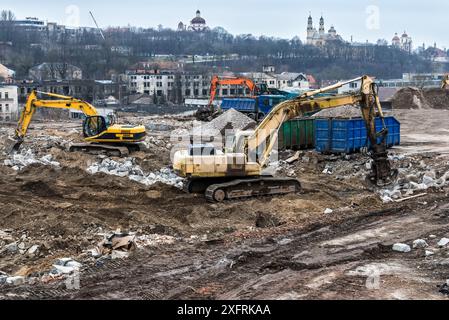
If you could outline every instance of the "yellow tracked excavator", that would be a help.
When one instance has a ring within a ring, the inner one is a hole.
[[[37,108],[72,109],[78,110],[83,112],[85,116],[83,123],[83,131],[85,143],[71,144],[69,151],[105,152],[109,155],[120,156],[127,156],[129,152],[139,150],[139,142],[143,141],[146,134],[145,126],[123,125],[115,124],[114,118],[108,119],[99,115],[95,107],[85,101],[71,97],[52,93],[33,91],[29,96],[22,112],[21,113],[10,150],[11,152],[18,151],[26,135],[34,114]],[[55,99],[44,100],[39,98],[37,94]]]
[[[367,130],[367,136],[372,148],[371,155],[373,161],[372,170],[367,178],[370,182],[379,186],[390,184],[397,177],[397,170],[391,169],[386,148],[386,139],[388,131],[384,121],[384,117],[377,93],[378,88],[373,79],[368,76],[364,76],[345,82],[340,82],[334,85],[305,93],[298,97],[281,103],[274,107],[254,131],[237,133],[232,149],[223,151],[201,145],[192,145],[186,150],[177,151],[174,156],[173,163],[174,170],[181,176],[187,178],[185,190],[192,193],[204,193],[208,201],[219,202],[226,200],[256,196],[282,194],[301,191],[301,184],[297,179],[287,178],[279,178],[264,175],[263,170],[269,160],[270,154],[277,140],[279,130],[282,124],[290,119],[312,112],[347,105],[359,105]],[[361,82],[361,91],[353,93],[319,97],[320,93],[333,91],[347,84]],[[380,117],[384,127],[380,132],[376,132],[375,117]]]
[[[447,89],[445,88],[449,89],[449,74],[447,74],[443,77],[441,85],[442,90],[443,89]]]

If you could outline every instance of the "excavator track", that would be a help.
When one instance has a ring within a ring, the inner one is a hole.
[[[228,182],[210,185],[205,192],[206,199],[210,202],[221,202],[226,200],[273,195],[279,195],[283,194],[296,193],[301,191],[301,184],[297,179],[289,178],[259,177],[259,178],[235,180]]]
[[[129,156],[130,151],[129,151],[128,147],[124,146],[118,146],[102,144],[86,143],[78,143],[76,144],[72,144],[69,148],[69,152],[85,152],[95,154],[106,154],[109,156],[125,157]]]

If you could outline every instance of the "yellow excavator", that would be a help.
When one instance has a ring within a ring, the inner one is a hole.
[[[185,191],[192,193],[204,193],[208,201],[217,202],[238,198],[299,192],[302,184],[296,179],[290,178],[279,178],[264,175],[264,170],[269,160],[271,152],[276,143],[279,129],[283,123],[293,118],[324,109],[333,108],[345,105],[359,105],[367,130],[367,136],[371,146],[372,170],[367,178],[372,183],[379,186],[383,186],[392,183],[397,175],[397,170],[391,170],[386,147],[386,138],[388,133],[378,95],[378,88],[373,79],[368,76],[364,76],[345,82],[341,82],[325,88],[307,92],[296,98],[281,103],[274,107],[271,111],[253,132],[243,131],[235,135],[233,146],[225,151],[218,150],[211,145],[190,145],[188,149],[177,151],[174,156],[173,167],[177,174],[186,178]],[[316,96],[322,93],[335,90],[347,84],[361,82],[361,91],[353,93],[325,96]],[[380,117],[384,127],[380,132],[376,131],[375,121],[376,117]]]
[[[443,78],[442,80],[441,87],[443,89],[449,88],[449,74],[446,74]]]
[[[71,144],[69,151],[103,152],[115,156],[127,156],[130,152],[139,150],[139,142],[143,141],[146,135],[146,131],[144,126],[124,125],[114,124],[115,120],[113,117],[109,119],[99,115],[95,107],[88,102],[68,96],[37,91],[32,91],[29,96],[19,119],[14,138],[12,142],[11,151],[18,151],[26,135],[34,114],[37,108],[74,109],[83,112],[85,116],[83,123],[83,132],[85,143]],[[38,98],[38,94],[44,96],[57,99],[42,100]]]

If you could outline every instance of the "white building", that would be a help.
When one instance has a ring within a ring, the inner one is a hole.
[[[315,46],[323,46],[332,41],[343,41],[342,36],[338,35],[336,29],[332,25],[326,34],[325,30],[325,25],[323,16],[320,19],[319,30],[316,29],[313,24],[313,19],[311,15],[309,15],[307,29],[307,44]]]
[[[269,72],[250,72],[248,73],[242,73],[243,76],[247,78],[252,79],[257,86],[265,85],[269,88],[284,90],[290,90],[294,89],[301,90],[309,90],[309,82],[306,75],[302,73],[284,72],[280,74],[276,74]],[[274,70],[274,66],[273,68],[269,70]]]
[[[0,85],[0,121],[17,121],[19,113],[18,98],[18,86],[7,85],[7,86]]]
[[[252,80],[253,80],[256,85],[259,85],[263,84],[270,88],[277,88],[277,80],[275,75],[270,73],[262,72],[250,72],[246,73],[242,73],[243,76]]]
[[[276,88],[281,90],[294,89],[305,90],[309,90],[309,82],[306,75],[302,73],[284,72],[283,73],[275,75],[276,79]]]
[[[162,96],[166,98],[170,95],[174,85],[174,74],[142,74],[132,73],[127,75],[128,81],[128,85],[129,91],[133,94],[145,94],[153,96],[162,97]]]
[[[6,81],[8,81],[15,77],[15,71],[12,70],[1,64],[0,65],[0,78],[2,78]]]
[[[199,32],[205,31],[209,29],[206,24],[206,20],[205,19],[201,17],[201,13],[199,9],[196,12],[196,16],[190,21],[190,25],[188,26],[182,22],[179,22],[177,31],[186,31],[184,30]]]
[[[353,82],[349,83],[348,83],[339,88],[338,89],[338,94],[343,94],[347,93],[356,92],[360,91],[361,87],[361,80]]]

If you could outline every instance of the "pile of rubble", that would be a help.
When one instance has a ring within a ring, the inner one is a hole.
[[[420,160],[418,156],[406,156],[408,157],[394,155],[389,157],[389,160],[398,167],[398,179],[396,183],[388,188],[383,189],[379,192],[382,200],[385,203],[391,202],[418,196],[426,194],[424,192],[430,188],[442,188],[448,184],[449,172],[449,167],[443,163],[443,167],[439,168],[437,163],[428,164],[424,159]]]
[[[36,164],[36,163],[44,165],[48,165],[57,167],[61,166],[59,162],[53,160],[53,155],[49,154],[39,158],[36,158],[36,156],[31,149],[23,149],[18,153],[12,154],[9,158],[4,160],[4,166],[8,166],[17,171],[19,171],[28,166],[32,164]]]
[[[173,171],[168,168],[161,168],[158,172],[144,173],[140,166],[136,164],[134,158],[126,158],[121,161],[116,161],[109,158],[105,158],[100,162],[96,162],[86,169],[89,174],[103,173],[122,177],[127,177],[131,180],[147,185],[147,186],[152,185],[158,182],[176,187],[177,188],[182,189],[184,179],[176,175]]]
[[[234,109],[230,109],[211,121],[211,122],[204,123],[200,126],[194,127],[192,134],[193,137],[206,137],[215,136],[219,135],[224,136],[227,130],[247,130],[254,129],[256,125],[255,121],[244,114]]]
[[[350,105],[346,105],[348,106],[343,106],[335,108],[329,109],[324,109],[312,115],[312,118],[358,118],[362,116],[360,108]]]
[[[102,234],[103,240],[96,246],[92,249],[87,250],[93,258],[100,259],[120,259],[127,258],[129,254],[139,248],[159,246],[160,245],[169,245],[174,244],[176,239],[172,236],[155,234],[138,236],[133,232],[122,232],[119,230],[106,234]]]

